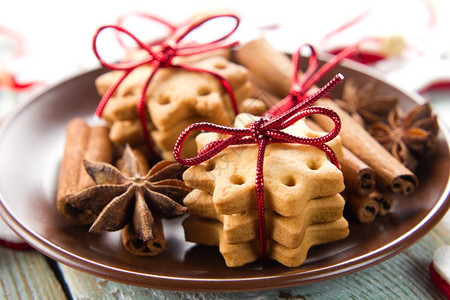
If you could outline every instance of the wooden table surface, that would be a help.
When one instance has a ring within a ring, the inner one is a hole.
[[[392,258],[373,266],[351,274],[333,279],[311,284],[288,288],[249,292],[229,293],[198,293],[158,290],[127,285],[92,276],[51,260],[35,250],[19,251],[0,247],[0,299],[7,299],[183,299],[365,299],[444,299],[439,292],[431,282],[429,277],[428,268],[434,253],[439,247],[450,244],[450,212],[446,217],[428,234],[409,248]]]

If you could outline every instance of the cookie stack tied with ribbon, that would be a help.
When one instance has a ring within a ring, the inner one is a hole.
[[[173,147],[178,136],[184,128],[193,123],[205,121],[225,125],[231,124],[237,114],[243,100],[251,96],[252,90],[246,67],[229,62],[230,48],[238,43],[228,43],[222,42],[236,30],[240,21],[235,15],[215,15],[195,20],[177,29],[163,43],[147,46],[131,33],[123,28],[115,25],[101,27],[94,38],[94,51],[102,64],[113,70],[99,77],[96,82],[97,90],[103,97],[96,114],[111,123],[111,140],[120,146],[130,142],[134,147],[147,144],[165,159],[173,159]],[[139,50],[130,51],[123,62],[116,64],[106,63],[99,54],[96,45],[99,34],[105,29],[111,29],[130,37],[138,44]],[[187,40],[186,36],[209,21],[218,18],[229,18],[237,22],[230,32],[212,42],[201,44]],[[189,156],[197,154],[193,136],[186,144],[183,154]]]
[[[339,137],[340,117],[331,109],[309,106],[326,93],[343,79],[339,74],[325,86],[310,97],[275,117],[256,118],[247,114],[241,114],[236,119],[234,128],[205,123],[192,124],[185,129],[175,144],[174,155],[179,163],[191,166],[183,175],[186,184],[194,190],[183,200],[190,214],[183,224],[187,241],[208,245],[218,246],[227,266],[236,267],[267,257],[290,267],[300,266],[304,261],[311,246],[343,239],[348,235],[348,223],[343,217],[344,201],[339,194],[344,188],[343,175],[339,169],[337,160],[342,154],[342,145]],[[314,131],[307,127],[304,118],[314,114],[325,115],[334,122],[335,128],[328,133]],[[191,158],[180,158],[181,149],[189,134],[196,130],[210,131],[200,134],[196,139],[199,150],[198,156]],[[287,98],[298,97],[295,87],[289,94]],[[293,55],[296,71],[299,52]],[[294,83],[297,75],[295,71]]]
[[[342,173],[328,159],[324,152],[314,147],[294,144],[270,144],[266,149],[264,164],[265,219],[267,228],[268,256],[287,266],[297,266],[302,264],[310,247],[346,237],[348,233],[348,223],[343,219],[344,199],[338,194],[344,189]],[[195,189],[183,200],[190,214],[183,224],[187,241],[202,244],[218,246],[228,266],[235,267],[254,261],[259,257],[258,222],[255,191],[255,177],[257,146],[241,145],[226,149],[206,162],[189,168],[184,174],[184,179],[187,185]],[[285,130],[287,133],[309,137],[323,135],[308,128],[302,119]],[[217,134],[204,133],[198,136],[197,141],[199,148],[220,138]],[[242,128],[253,120],[252,116],[240,114],[237,118],[236,128]],[[335,139],[328,144],[340,157],[341,149],[340,139]]]

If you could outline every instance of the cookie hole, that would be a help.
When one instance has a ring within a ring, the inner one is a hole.
[[[230,182],[233,184],[237,185],[241,185],[245,183],[245,178],[243,176],[239,175],[232,175],[230,178]]]
[[[246,213],[248,212],[241,212],[237,213],[231,214],[232,217],[242,217],[248,214]]]
[[[205,171],[209,171],[207,172],[214,170],[215,166],[215,163],[211,162],[207,163],[205,167]]]
[[[289,176],[284,178],[283,178],[282,182],[285,186],[292,187],[296,185],[296,181],[294,177],[293,176]]]
[[[134,91],[132,90],[127,90],[124,94],[123,96],[126,97],[134,97],[135,95]]]
[[[318,170],[321,166],[320,162],[316,161],[310,161],[307,163],[307,167],[311,170]]]
[[[226,68],[226,64],[219,62],[215,64],[214,63],[214,68],[217,69],[224,69]]]
[[[311,138],[317,138],[321,136],[321,134],[316,132],[307,132],[305,135],[306,137]]]
[[[158,103],[161,105],[166,105],[170,103],[170,97],[167,95],[161,95],[158,99]]]
[[[197,91],[197,94],[200,96],[204,96],[208,95],[212,92],[210,88],[205,86],[204,87],[200,87]]]

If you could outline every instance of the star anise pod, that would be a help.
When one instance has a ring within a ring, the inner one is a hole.
[[[342,99],[337,99],[335,100],[337,104],[354,118],[357,122],[363,126],[379,121],[383,120],[389,112],[397,105],[398,97],[394,95],[382,95],[378,90],[377,85],[373,80],[359,88],[353,78],[349,78],[345,84],[343,90]]]
[[[131,149],[127,144],[122,158],[123,164],[122,171],[107,163],[84,161],[85,167],[87,172],[95,182],[95,186],[88,188],[69,198],[68,202],[76,208],[93,212],[97,217],[89,230],[90,232],[101,233],[107,231],[115,231],[124,228],[127,224],[132,223],[139,237],[145,241],[153,238],[154,215],[163,218],[182,216],[188,209],[180,204],[190,190],[179,177],[186,168],[177,163],[168,161],[161,161],[151,168],[145,176],[141,175],[139,163]]]
[[[368,127],[368,131],[383,147],[389,151],[408,168],[413,171],[417,168],[417,159],[430,153],[436,145],[438,127],[436,115],[432,112],[429,102],[422,105],[418,105],[411,109],[409,113],[405,115],[399,106],[389,113],[387,123],[381,122],[377,122]]]

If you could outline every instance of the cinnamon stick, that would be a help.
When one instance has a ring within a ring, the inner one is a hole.
[[[85,188],[95,184],[84,169],[83,160],[88,157],[94,161],[112,162],[112,146],[108,136],[109,132],[107,128],[102,126],[98,126],[91,128],[82,118],[75,118],[69,122],[66,128],[66,139],[64,152],[60,168],[57,193],[57,209],[59,213],[72,223],[83,225],[91,224],[95,219],[95,215],[87,211],[84,212],[75,208],[66,201],[68,196],[75,194]]]
[[[153,230],[154,238],[148,241],[143,241],[136,233],[132,224],[133,223],[128,224],[121,232],[122,241],[123,245],[127,251],[134,255],[141,256],[155,256],[159,254],[165,250],[166,244],[163,231],[162,219],[155,217],[154,219]]]
[[[84,154],[84,159],[95,162],[108,162],[108,163],[113,161],[113,151],[111,143],[109,139],[109,128],[102,126],[95,126],[90,128],[89,136],[88,140]],[[94,185],[95,183],[89,175],[84,167],[82,167],[79,174],[78,183],[78,189],[81,190]]]
[[[414,192],[418,185],[417,177],[382,146],[359,124],[347,113],[343,110],[334,102],[331,99],[323,98],[317,101],[316,104],[328,107],[337,112],[341,119],[342,126],[340,134],[344,146],[357,156],[374,170],[376,174],[378,182],[385,187],[389,187],[391,191],[407,195]],[[328,119],[318,115],[314,115],[313,118],[320,126],[327,130],[331,130],[334,125],[330,123]]]
[[[379,206],[379,210],[378,214],[382,216],[383,216],[390,212],[393,206],[394,201],[393,200],[387,193],[384,193],[378,190],[376,190],[371,193],[370,193],[369,197],[373,199],[378,202]]]
[[[352,191],[347,191],[347,189],[345,194],[347,205],[358,220],[360,222],[365,224],[374,221],[379,212],[380,206],[378,202],[374,199],[368,195],[366,196],[362,196],[357,194]]]
[[[258,39],[255,39],[244,45],[235,52],[235,57],[237,62],[245,66],[250,72],[251,76],[251,80],[256,82],[261,87],[274,93],[279,97],[284,98],[289,92],[291,83],[292,65],[291,61],[287,55],[275,49],[267,40],[262,38]]]
[[[375,173],[366,163],[361,160],[349,150],[345,147],[343,147],[343,151],[344,155],[340,162],[341,164],[341,170],[344,176],[345,186],[351,189],[361,196],[366,196],[373,192],[376,186]]]
[[[122,243],[126,250],[130,252],[131,254],[139,256],[154,256],[159,254],[165,250],[166,245],[161,218],[153,215],[154,222],[152,229],[153,238],[149,240],[143,240],[136,232],[132,223],[129,224],[121,231]],[[141,174],[143,177],[150,169],[145,153],[139,149],[133,149],[136,158],[137,158]],[[125,175],[130,176],[129,170],[125,169],[125,166],[120,159],[116,164],[117,166]]]

